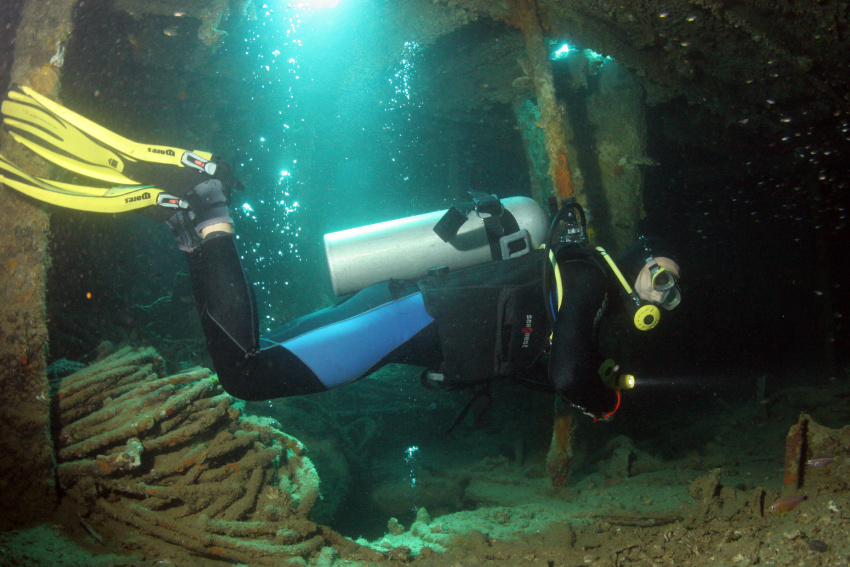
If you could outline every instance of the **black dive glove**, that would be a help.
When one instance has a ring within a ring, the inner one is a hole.
[[[164,221],[172,231],[177,241],[178,247],[181,251],[191,253],[201,245],[202,240],[197,232],[196,232],[192,218],[194,216],[189,210],[177,209],[171,216]]]
[[[200,245],[200,231],[209,226],[221,223],[234,224],[227,208],[232,190],[245,188],[235,176],[231,168],[227,162],[220,160],[215,162],[216,166],[213,174],[191,168],[156,164],[147,164],[137,172],[137,177],[161,188],[167,193],[179,199],[182,206],[178,208],[170,208],[157,205],[145,208],[141,212],[154,219],[166,223],[175,235],[180,249],[186,252],[191,252]]]
[[[199,233],[205,228],[214,224],[225,223],[233,224],[228,208],[230,192],[228,188],[221,180],[213,178],[205,181],[195,186],[185,194],[184,199],[189,205],[189,211],[194,214],[192,219],[195,230]]]

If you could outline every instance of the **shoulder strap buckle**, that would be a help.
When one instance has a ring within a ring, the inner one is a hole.
[[[526,254],[532,250],[531,238],[529,232],[524,229],[520,229],[519,231],[502,236],[499,240],[501,255],[501,259],[505,260],[518,257]]]

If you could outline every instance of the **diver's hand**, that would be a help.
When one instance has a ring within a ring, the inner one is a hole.
[[[205,228],[218,224],[225,224],[234,225],[227,206],[229,202],[230,191],[228,186],[219,179],[213,178],[196,185],[186,193],[184,199],[189,205],[189,210],[193,216],[192,221],[199,236]]]
[[[181,251],[189,253],[193,251],[200,246],[202,240],[198,233],[195,229],[192,217],[194,216],[190,211],[182,209],[178,209],[173,214],[164,221],[172,231],[177,241],[178,247]]]
[[[244,188],[235,176],[228,162],[216,159],[216,168],[211,176],[207,170],[161,164],[144,164],[137,167],[136,177],[146,183],[163,189],[167,195],[176,198],[167,200],[169,206],[153,205],[138,211],[153,219],[167,224],[175,236],[179,249],[185,252],[192,252],[198,248],[205,237],[215,232],[232,232],[233,222],[227,207],[232,190],[240,190]]]
[[[231,193],[235,190],[241,190],[245,188],[236,177],[229,163],[219,158],[214,158],[216,165],[213,175],[202,182],[198,183],[182,195],[183,199],[189,206],[196,231],[201,236],[210,231],[223,230],[227,232],[232,231],[233,222],[227,207],[230,201]]]

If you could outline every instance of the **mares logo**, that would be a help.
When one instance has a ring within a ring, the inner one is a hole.
[[[143,194],[125,198],[125,203],[130,203],[144,200],[148,200],[151,198],[151,194],[148,192],[143,193]]]
[[[150,153],[166,155],[171,156],[175,156],[175,152],[171,149],[165,149],[148,147],[147,150]]]
[[[524,334],[523,338],[522,347],[524,349],[529,347],[530,339],[531,335],[533,331],[532,324],[532,315],[528,314],[526,317],[526,326],[520,331]]]

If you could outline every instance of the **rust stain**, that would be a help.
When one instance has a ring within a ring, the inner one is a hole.
[[[805,439],[808,421],[805,417],[801,416],[800,420],[790,428],[786,440],[786,446],[783,481],[783,486],[793,486],[800,487],[802,484],[802,473]]]
[[[573,420],[572,414],[567,411],[557,413],[554,421],[552,439],[546,461],[547,472],[553,486],[566,486],[570,469],[572,454]]]
[[[571,177],[571,173],[567,163],[567,159],[566,154],[562,151],[558,151],[556,162],[554,168],[553,180],[555,185],[557,195],[559,200],[573,196],[574,192],[574,185]]]

